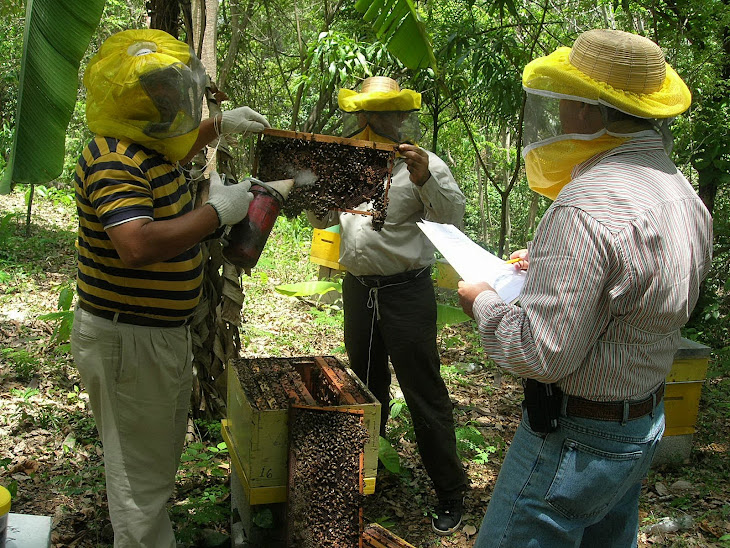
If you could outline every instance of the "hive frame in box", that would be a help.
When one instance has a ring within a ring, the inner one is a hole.
[[[292,500],[291,491],[295,488],[293,479],[298,465],[296,452],[292,448],[292,432],[290,428],[289,435],[290,439],[288,461],[287,504],[287,536],[289,546],[294,546],[293,540],[294,526],[294,515],[291,509]],[[319,406],[292,404],[289,409],[290,416],[294,418],[297,414],[310,412],[343,413],[354,415],[359,418],[360,424],[364,424],[364,410],[349,407],[335,406]],[[361,497],[364,493],[364,486],[365,482],[364,473],[364,446],[358,453],[358,491]],[[363,507],[360,503],[358,511],[358,546],[353,548],[363,548]],[[294,419],[290,419],[290,424],[294,424]]]
[[[285,502],[287,498],[288,409],[278,409],[260,410],[254,407],[245,393],[234,367],[229,363],[227,389],[227,418],[222,420],[222,435],[227,444],[234,471],[242,483],[249,504],[253,505]],[[381,405],[360,379],[333,356],[311,356],[306,357],[274,358],[299,363],[325,364],[329,360],[336,361],[347,381],[354,384],[366,402],[347,405],[337,405],[332,407],[355,407],[364,409],[365,424],[371,434],[371,440],[366,443],[364,463],[364,495],[374,494],[377,474]],[[338,379],[330,377],[322,380],[330,384],[336,383]]]
[[[365,528],[362,536],[363,548],[415,548],[413,545],[376,523],[372,523]]]
[[[280,138],[298,140],[303,142],[326,143],[359,148],[386,151],[391,153],[385,185],[383,210],[384,218],[388,203],[388,195],[392,178],[392,173],[395,157],[395,145],[376,142],[319,134],[277,129],[265,129],[258,137],[256,153],[254,159],[252,171],[255,177],[259,175],[260,169],[260,150],[262,140],[269,136],[276,138]],[[350,208],[334,208],[337,211],[370,216],[374,215],[372,211],[354,209]],[[280,178],[291,178],[293,174],[282,174]]]

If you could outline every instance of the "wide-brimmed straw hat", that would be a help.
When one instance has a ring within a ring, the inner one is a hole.
[[[411,111],[420,109],[421,103],[421,94],[409,89],[402,89],[394,79],[387,77],[377,76],[366,78],[362,83],[359,92],[347,89],[340,89],[338,97],[339,108],[346,112],[371,111]]]
[[[538,58],[527,65],[523,72],[523,86],[527,92],[560,98],[567,98],[596,104],[601,103],[631,115],[643,118],[670,118],[682,113],[691,105],[691,94],[685,83],[665,60],[663,52],[659,46],[647,38],[634,34],[615,30],[597,29],[582,33],[575,41],[572,48],[562,47],[546,57]]]

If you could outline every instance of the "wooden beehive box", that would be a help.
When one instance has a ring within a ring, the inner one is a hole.
[[[376,523],[372,523],[365,528],[362,536],[363,544],[363,548],[415,548],[413,545]]]
[[[381,405],[353,372],[332,356],[313,357],[233,359],[228,368],[227,418],[223,422],[223,434],[229,448],[235,469],[240,469],[241,480],[246,490],[251,504],[286,502],[288,435],[288,409],[291,402],[303,405],[326,405],[363,410],[363,422],[369,433],[364,456],[364,494],[374,493],[377,470]]]
[[[301,211],[310,210],[321,219],[330,209],[372,216],[374,229],[382,227],[387,212],[388,194],[396,152],[394,145],[325,135],[274,129],[267,129],[258,138],[253,169],[254,175],[263,181],[269,181],[294,178],[295,184],[281,210],[289,217],[296,217]],[[364,202],[371,202],[368,209],[356,209]]]
[[[369,433],[364,426],[363,410],[349,407],[330,406],[326,407],[291,405],[289,425],[290,438],[289,447],[289,471],[287,513],[288,546],[300,548],[319,548],[324,546],[362,548],[363,512],[363,482],[364,444],[369,440]]]
[[[665,396],[664,395],[666,422],[665,436],[694,434],[697,420],[702,386],[705,379],[711,348],[687,339],[682,339],[680,346],[676,353],[672,368],[666,379]]]
[[[710,347],[683,338],[675,355],[672,367],[666,378],[664,400],[666,425],[664,434],[654,458],[654,465],[675,461],[681,461],[689,458],[698,416],[701,393],[707,370],[710,354]]]
[[[324,229],[315,229],[313,231],[313,236],[310,251],[310,262],[336,270],[345,270],[339,263],[340,233],[335,231]]]

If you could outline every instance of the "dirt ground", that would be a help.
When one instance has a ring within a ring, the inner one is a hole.
[[[105,503],[100,450],[78,375],[67,352],[50,343],[55,323],[38,319],[39,315],[56,311],[60,288],[74,277],[73,235],[75,224],[73,208],[39,201],[34,212],[32,238],[57,239],[61,244],[46,255],[28,255],[26,265],[7,266],[7,261],[19,259],[7,250],[0,250],[0,271],[12,272],[0,280],[0,483],[16,482],[19,490],[12,511],[53,516],[53,548],[101,546],[112,538]],[[429,510],[436,501],[413,441],[394,424],[395,445],[406,473],[397,476],[381,469],[378,475],[375,494],[366,498],[364,513],[366,522],[378,522],[417,547],[472,547],[504,454],[517,426],[521,398],[518,380],[484,364],[474,346],[473,327],[467,323],[441,332],[442,359],[459,426],[473,425],[494,448],[486,463],[475,462],[472,455],[463,459],[471,483],[462,530],[445,539],[431,532]],[[728,401],[715,401],[712,395],[726,394],[727,379],[719,374],[706,380],[691,456],[686,462],[653,468],[641,495],[639,546],[688,546],[730,547],[730,478]],[[258,284],[257,306],[245,306],[245,357],[281,354],[281,339],[272,335],[291,335],[292,355],[337,355],[341,360],[341,327],[319,321],[308,303],[283,296],[269,289],[281,281],[273,269],[264,285],[261,278],[244,280],[244,285]],[[9,213],[25,211],[21,193],[0,197],[0,220]],[[18,215],[0,229],[17,232],[24,229],[24,216]],[[679,530],[663,533],[656,524],[664,518],[673,518]],[[182,501],[191,487],[183,482],[175,496]],[[24,366],[35,373],[20,381],[17,372]],[[203,474],[186,482],[215,481]]]

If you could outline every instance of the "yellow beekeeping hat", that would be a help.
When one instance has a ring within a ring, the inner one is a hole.
[[[162,153],[174,162],[183,158],[197,138],[202,106],[202,97],[206,82],[206,76],[202,65],[189,46],[161,30],[144,29],[122,31],[109,37],[90,61],[84,75],[84,84],[87,90],[86,118],[89,128],[95,133],[104,136],[127,139]]]
[[[663,52],[659,46],[645,37],[617,30],[597,29],[582,33],[575,41],[572,48],[562,47],[549,55],[530,62],[523,71],[523,86],[528,93],[532,93],[593,103],[601,103],[636,117],[658,119],[675,117],[689,108],[691,101],[691,94],[685,83],[665,60]]]
[[[346,112],[373,111],[411,111],[420,109],[421,103],[421,94],[409,89],[401,89],[395,80],[387,77],[369,77],[363,81],[359,92],[347,89],[340,89],[338,97],[339,108]]]

